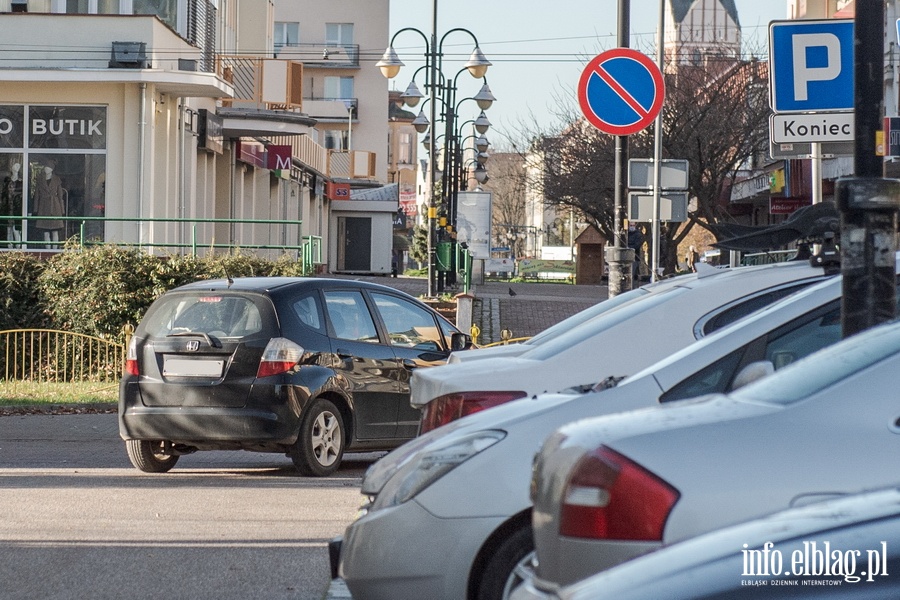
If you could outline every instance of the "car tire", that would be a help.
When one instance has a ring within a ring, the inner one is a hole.
[[[324,399],[318,399],[308,406],[302,419],[298,438],[289,454],[298,471],[303,475],[320,477],[330,475],[338,469],[344,450],[344,430],[341,414],[333,403]]]
[[[518,571],[523,564],[530,558],[534,549],[533,534],[531,526],[526,526],[516,531],[502,542],[492,554],[482,574],[477,594],[477,600],[504,600],[508,599],[513,589],[522,582],[522,576]]]
[[[178,461],[179,455],[163,454],[163,446],[164,442],[159,441],[139,440],[132,440],[126,440],[126,449],[129,458],[134,467],[144,472],[151,473],[162,473],[170,471]]]

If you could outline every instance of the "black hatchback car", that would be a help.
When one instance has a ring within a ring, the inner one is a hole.
[[[388,287],[365,282],[326,278],[250,278],[196,282],[168,291],[151,305],[130,342],[119,398],[119,428],[133,466],[145,472],[167,472],[182,455],[201,450],[242,450],[286,453],[303,475],[325,476],[337,470],[345,451],[389,450],[416,436],[420,414],[409,405],[409,382],[412,369],[445,363],[450,351],[471,346],[471,340],[428,306],[408,295]]]

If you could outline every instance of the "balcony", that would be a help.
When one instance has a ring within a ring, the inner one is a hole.
[[[355,44],[309,43],[297,43],[286,45],[277,46],[275,50],[277,58],[299,61],[310,67],[318,68],[359,69],[359,45]]]
[[[144,83],[155,86],[158,91],[176,96],[217,98],[231,96],[231,88],[214,70],[205,50],[189,43],[153,16],[85,15],[26,13],[0,13],[0,27],[4,32],[5,48],[20,48],[16,51],[0,54],[0,83],[36,82],[55,83]],[[65,43],[35,45],[37,40],[64,40]],[[138,50],[128,56],[115,55],[123,48]]]
[[[328,176],[337,179],[375,179],[376,161],[376,154],[372,152],[360,151],[335,151],[333,150],[328,152]]]
[[[222,73],[222,77],[234,87],[234,97],[223,102],[223,106],[234,108],[246,108],[262,110],[288,110],[300,112],[303,104],[302,95],[303,65],[299,62],[279,59],[269,59],[252,56],[237,56],[219,55],[218,60],[218,71]]]
[[[303,105],[306,113],[311,117],[316,119],[321,122],[342,122],[346,123],[350,117],[349,111],[352,110],[353,122],[358,122],[358,98],[352,98],[337,99],[311,98],[307,97],[303,99]]]

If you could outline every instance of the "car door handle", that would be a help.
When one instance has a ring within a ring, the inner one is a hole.
[[[409,370],[415,369],[419,366],[414,360],[410,359],[403,359],[401,362],[404,367]]]
[[[338,349],[337,348],[336,353],[338,357],[339,358],[343,360],[352,359],[354,355],[353,354],[353,353],[347,350],[342,349]]]

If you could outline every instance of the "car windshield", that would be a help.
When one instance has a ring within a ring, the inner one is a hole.
[[[595,305],[579,312],[533,336],[524,344],[533,345],[542,344],[595,317],[634,300],[648,295],[650,291],[641,287],[599,302]]]
[[[850,376],[900,352],[900,323],[893,322],[856,335],[824,349],[734,392],[731,397],[741,401],[788,405],[806,398]]]
[[[595,336],[600,332],[607,330],[635,317],[648,310],[681,294],[689,292],[689,288],[679,287],[673,287],[660,293],[644,296],[611,312],[604,313],[585,322],[573,329],[567,330],[554,338],[520,355],[524,359],[545,360],[568,350],[587,339]]]
[[[241,296],[205,293],[197,295],[175,294],[163,297],[157,307],[143,322],[147,335],[154,337],[162,337],[184,333],[204,333],[219,337],[243,337],[259,332],[262,328],[262,319],[258,308],[250,299]]]

